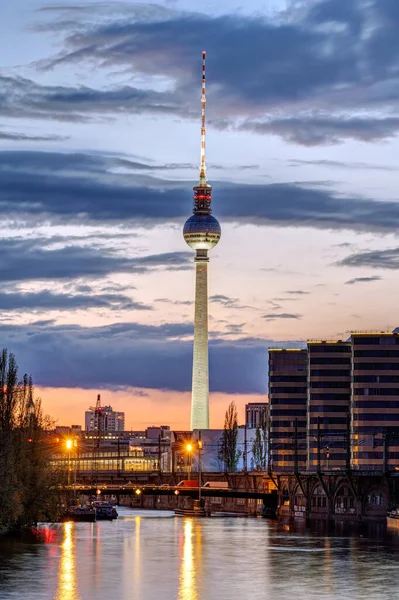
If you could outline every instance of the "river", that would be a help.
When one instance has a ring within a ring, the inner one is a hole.
[[[231,518],[198,519],[175,517],[170,513],[120,509],[120,518],[115,522],[81,523],[67,523],[40,528],[37,539],[4,539],[0,541],[0,600],[293,600],[399,600],[399,536],[396,532],[371,536],[365,533],[348,536],[296,531],[281,523],[261,519]]]

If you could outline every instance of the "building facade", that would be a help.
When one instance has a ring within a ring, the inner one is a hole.
[[[306,437],[307,415],[307,379],[308,359],[306,349],[269,349],[269,464],[270,470],[291,472],[297,469],[303,470],[306,465]]]
[[[308,342],[307,349],[269,349],[269,381],[270,465],[275,471],[286,472],[298,470],[317,471],[394,471],[399,470],[399,332],[355,332],[346,342],[329,340]],[[303,439],[306,447],[304,462],[303,449]]]
[[[99,431],[99,429],[102,433],[113,432],[121,432],[125,430],[125,412],[114,411],[111,406],[104,406],[99,409],[102,413],[98,413],[94,410],[89,410],[85,412],[85,428],[86,432]]]
[[[352,342],[352,364],[353,384],[351,403],[352,464],[354,468],[362,470],[396,470],[399,466],[399,336],[397,332],[390,333],[353,333],[351,338]]]
[[[348,454],[347,450],[350,419],[351,377],[351,342],[314,341],[308,343],[308,390],[307,413],[307,470],[321,469],[326,470],[344,468],[348,465]]]
[[[245,406],[245,424],[248,429],[255,429],[261,426],[262,420],[267,420],[268,416],[268,402],[260,402],[258,403],[247,403]]]

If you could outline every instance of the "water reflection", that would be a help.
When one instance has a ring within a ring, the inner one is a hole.
[[[135,585],[137,589],[141,589],[141,517],[136,515],[135,520],[135,554],[134,565]]]
[[[364,532],[350,536],[300,528],[293,525],[288,529],[278,522],[258,519],[227,519],[163,518],[163,513],[147,511],[138,514],[128,509],[121,509],[117,522],[65,524],[56,528],[55,542],[44,543],[49,537],[46,532],[43,538],[0,539],[0,600],[130,600],[231,600],[241,598],[252,600],[364,600],[398,600],[398,580],[399,536],[366,536]]]
[[[201,545],[197,543],[194,551],[193,539],[194,533],[193,529],[194,523],[193,519],[187,518],[184,523],[184,530],[183,547],[180,571],[179,586],[178,600],[198,600],[197,578],[196,561],[200,560]],[[197,535],[197,540],[200,539],[200,535]]]
[[[73,523],[69,522],[64,524],[64,537],[61,546],[61,556],[58,575],[57,590],[53,600],[81,600],[78,590],[77,584],[76,567],[76,560],[73,535]]]

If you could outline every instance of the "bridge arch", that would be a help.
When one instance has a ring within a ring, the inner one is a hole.
[[[383,516],[386,514],[388,507],[388,490],[382,485],[377,484],[369,487],[364,494],[362,498],[362,503],[363,515],[371,517],[376,517]]]
[[[321,483],[317,482],[313,487],[310,496],[310,509],[313,514],[318,513],[323,514],[327,512],[328,508],[328,499],[324,489]]]
[[[291,497],[291,501],[294,513],[296,517],[300,517],[305,518],[306,514],[307,504],[307,499],[303,492],[302,487],[298,484],[293,487]]]
[[[350,487],[349,483],[343,482],[338,485],[335,493],[333,499],[333,510],[335,514],[340,515],[352,515],[356,514],[356,499]]]

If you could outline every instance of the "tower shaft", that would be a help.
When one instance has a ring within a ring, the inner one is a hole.
[[[192,385],[191,424],[191,430],[198,429],[209,429],[209,380],[208,357],[208,286],[207,282],[208,274],[208,261],[207,250],[197,250],[195,261],[196,269],[195,305],[193,362]]]
[[[206,134],[205,119],[205,85],[206,81],[205,70],[206,51],[202,55],[202,83],[201,106],[201,153],[199,183],[193,188],[194,194],[194,203],[193,214],[186,222],[183,229],[184,239],[189,246],[196,251],[195,261],[196,267],[195,302],[192,386],[191,421],[191,429],[203,430],[209,428],[209,381],[208,358],[208,253],[219,241],[221,234],[221,230],[218,220],[211,214],[212,188],[206,181],[205,150],[205,138]]]

